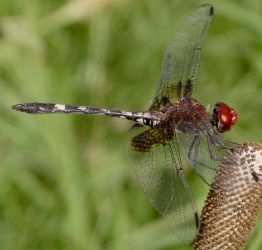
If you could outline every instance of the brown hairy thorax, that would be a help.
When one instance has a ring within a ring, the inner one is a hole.
[[[169,122],[169,126],[181,132],[186,133],[199,133],[212,128],[213,126],[211,122],[212,118],[210,114],[202,104],[196,100],[192,98],[184,98],[172,105],[167,106],[162,110],[166,112],[166,121]]]
[[[231,150],[223,161],[211,187],[209,194],[202,212],[202,219],[199,232],[194,242],[194,249],[201,250],[222,249],[233,250],[243,249],[254,228],[258,216],[262,206],[262,145],[253,143],[245,143]]]

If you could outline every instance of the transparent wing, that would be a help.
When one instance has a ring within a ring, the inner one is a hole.
[[[198,216],[197,211],[191,191],[185,176],[181,161],[178,147],[174,135],[173,139],[167,140],[163,133],[159,129],[153,128],[146,131],[134,137],[131,141],[129,146],[130,154],[134,164],[134,168],[139,181],[150,202],[158,212],[162,215],[169,226],[176,236],[186,243],[191,243],[195,236],[198,230]]]
[[[190,97],[192,94],[193,88],[197,80],[199,72],[199,67],[201,50],[214,12],[212,5],[203,5],[195,10],[191,16],[189,16],[179,29],[171,46],[167,50],[164,57],[163,62],[161,79],[151,106],[149,110],[157,110],[168,103],[172,103],[184,96]]]
[[[222,137],[214,131],[210,130],[209,133],[188,134],[182,133],[177,133],[177,138],[180,148],[182,152],[188,160],[190,164],[198,175],[210,186],[213,181],[215,175],[216,175],[219,165],[221,161],[225,155],[227,150],[231,146],[225,141],[224,141]]]

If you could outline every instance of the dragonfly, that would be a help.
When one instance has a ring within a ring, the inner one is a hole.
[[[213,5],[203,5],[194,10],[179,28],[171,45],[166,51],[163,60],[161,79],[149,108],[141,112],[126,111],[115,109],[100,108],[89,106],[80,106],[68,104],[42,103],[37,102],[12,105],[13,110],[34,114],[54,114],[59,113],[68,114],[101,115],[126,119],[132,121],[135,134],[128,144],[128,150],[139,182],[148,199],[153,206],[163,217],[172,231],[185,243],[192,242],[199,228],[199,218],[194,198],[185,171],[185,159],[192,167],[198,176],[209,185],[217,170],[222,155],[230,145],[221,134],[232,129],[238,120],[238,115],[235,109],[222,102],[217,102],[212,112],[192,96],[199,74],[201,50],[214,13]]]

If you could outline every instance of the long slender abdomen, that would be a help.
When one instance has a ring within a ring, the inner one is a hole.
[[[102,115],[114,117],[119,117],[119,118],[131,120],[147,126],[152,127],[160,121],[161,117],[155,112],[137,112],[125,111],[114,109],[107,109],[88,106],[82,106],[66,104],[42,103],[35,102],[31,103],[17,104],[11,107],[17,111],[24,112],[32,114],[55,114],[59,113],[68,114],[73,114],[96,115]]]

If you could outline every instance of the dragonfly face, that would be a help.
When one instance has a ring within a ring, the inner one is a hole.
[[[237,123],[238,119],[238,115],[236,111],[232,108],[231,108],[226,104],[222,102],[218,102],[215,106],[213,112],[213,118],[212,122],[219,132],[222,133],[226,132],[232,129],[235,124]]]
[[[198,215],[193,196],[184,171],[184,163],[181,159],[183,154],[197,174],[209,185],[218,168],[219,162],[222,158],[228,145],[219,133],[229,131],[237,121],[237,112],[223,103],[217,103],[212,116],[201,103],[191,97],[198,78],[201,51],[214,11],[212,5],[203,5],[193,12],[180,27],[171,46],[167,50],[164,57],[160,84],[157,89],[151,105],[147,111],[139,112],[134,112],[111,109],[104,109],[87,106],[79,106],[64,104],[38,103],[38,102],[14,105],[13,110],[36,114],[52,114],[56,113],[75,114],[100,115],[123,118],[135,122],[136,127],[144,127],[144,131],[139,133],[132,138],[129,144],[129,153],[139,182],[152,205],[164,218],[171,229],[183,242],[188,243],[192,242],[198,230]]]

